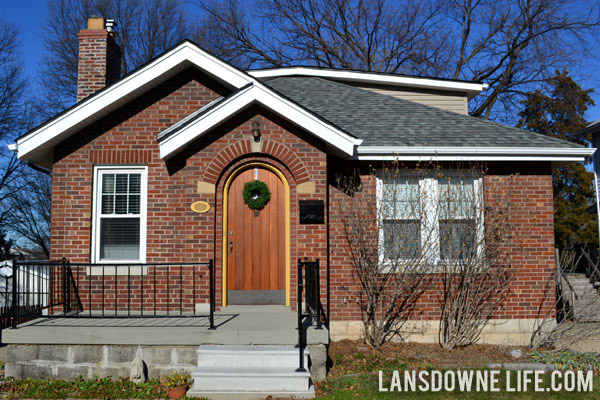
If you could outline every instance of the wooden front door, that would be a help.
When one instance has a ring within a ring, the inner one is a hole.
[[[228,193],[227,242],[227,304],[285,304],[286,295],[285,274],[285,239],[286,232],[285,209],[286,195],[283,183],[275,173],[268,169],[260,167],[254,167],[240,172],[231,182]],[[264,208],[256,213],[246,205],[242,195],[245,183],[257,179],[267,184],[271,193],[271,198]]]

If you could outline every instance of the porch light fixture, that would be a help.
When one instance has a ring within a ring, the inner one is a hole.
[[[260,122],[256,120],[255,120],[251,123],[252,131],[252,135],[254,139],[255,142],[260,142],[261,135],[260,130]]]

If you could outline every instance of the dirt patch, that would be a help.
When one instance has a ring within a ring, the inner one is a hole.
[[[525,348],[488,345],[476,345],[450,350],[444,349],[437,344],[407,343],[387,343],[378,351],[372,350],[362,341],[343,340],[338,342],[331,342],[329,349],[329,355],[334,364],[342,364],[361,357],[376,358],[406,363],[408,367],[413,367],[431,365],[447,368],[481,368],[490,363],[499,363],[513,361],[528,361],[530,349]],[[523,352],[523,358],[517,359],[510,356],[509,352],[517,348]]]

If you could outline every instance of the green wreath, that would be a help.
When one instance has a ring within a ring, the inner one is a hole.
[[[244,185],[243,194],[244,201],[252,210],[259,210],[263,208],[269,201],[271,197],[271,194],[267,185],[263,182],[258,180],[248,182]]]

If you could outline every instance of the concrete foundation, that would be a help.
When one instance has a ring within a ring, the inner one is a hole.
[[[131,364],[135,357],[139,356],[144,362],[147,371],[147,375],[149,379],[160,378],[171,374],[175,371],[191,373],[196,366],[197,358],[196,354],[197,346],[141,346],[119,345],[8,345],[6,355],[5,374],[16,379],[37,378],[51,378],[65,380],[73,380],[80,376],[84,378],[102,377],[129,378]]]
[[[230,307],[215,315],[216,330],[208,330],[208,320],[202,317],[142,318],[133,319],[123,318],[42,318],[20,325],[18,329],[3,329],[3,342],[8,343],[5,374],[18,379],[31,378],[50,378],[72,380],[81,375],[85,378],[100,377],[129,377],[131,364],[136,357],[140,357],[146,365],[148,378],[159,378],[177,371],[191,373],[198,365],[197,351],[199,345],[283,345],[296,346],[298,339],[296,314],[284,308]],[[310,371],[313,380],[323,380],[326,375],[328,332],[326,328],[316,330],[314,326],[306,329]]]
[[[80,376],[84,378],[102,377],[125,378],[130,377],[130,367],[133,360],[138,356],[142,359],[147,369],[147,375],[149,379],[160,378],[171,374],[175,371],[192,373],[198,365],[197,351],[199,346],[153,346],[111,345],[54,345],[50,344],[32,345],[13,344],[6,347],[6,354],[5,375],[16,379],[37,378],[51,378],[65,380],[73,380]],[[317,382],[326,378],[326,372],[327,350],[324,344],[308,345],[308,364],[312,379]]]
[[[489,322],[484,328],[478,343],[483,344],[525,346],[529,345],[532,333],[535,328],[542,321],[537,319],[496,319]],[[401,340],[409,342],[430,343],[438,343],[439,320],[426,320],[424,321],[408,321],[402,328]],[[363,326],[361,321],[331,321],[330,326],[330,336],[331,340],[336,341],[344,339],[350,339],[355,340],[363,338]],[[548,329],[553,328],[549,326]]]

